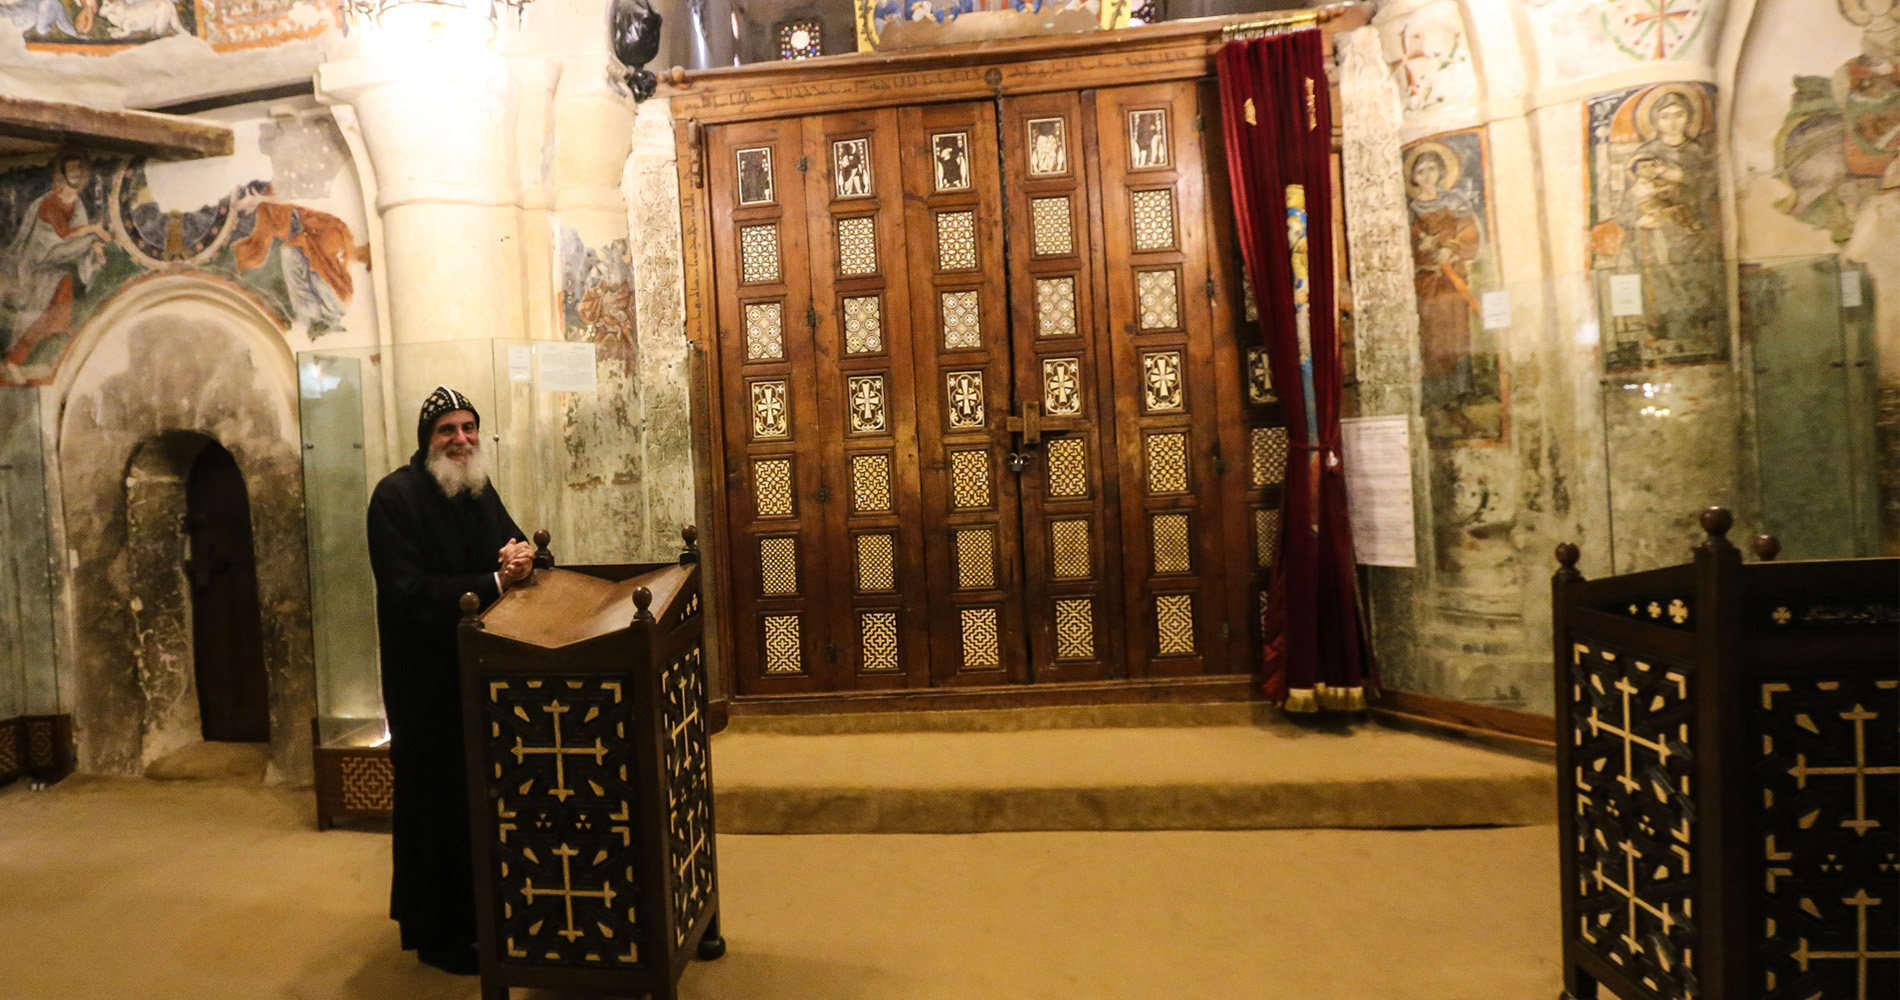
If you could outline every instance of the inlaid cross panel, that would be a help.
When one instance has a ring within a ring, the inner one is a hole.
[[[1088,496],[1087,450],[1085,442],[1075,438],[1059,438],[1045,442],[1045,451],[1048,470],[1047,494],[1054,498],[1079,498]]]
[[[790,516],[794,513],[791,468],[791,459],[761,459],[754,462],[754,493],[757,518]]]
[[[942,271],[970,270],[977,267],[977,256],[974,217],[973,211],[936,212],[935,218],[936,228],[938,269]]]
[[[894,590],[894,536],[887,534],[861,534],[856,536],[857,587],[860,592],[888,592]]]
[[[1068,196],[1032,198],[1031,205],[1034,255],[1039,256],[1059,256],[1074,253],[1071,202]]]
[[[1056,659],[1061,660],[1089,660],[1095,658],[1093,602],[1091,598],[1066,598],[1055,600]]]
[[[853,509],[859,512],[889,512],[892,508],[891,475],[890,458],[887,453],[852,455],[851,462]]]
[[[1831,713],[1851,727],[1853,734],[1854,759],[1851,764],[1811,765],[1805,752],[1797,752],[1787,773],[1794,778],[1796,790],[1807,790],[1809,778],[1852,778],[1854,815],[1840,819],[1839,826],[1861,837],[1883,825],[1880,819],[1869,815],[1867,809],[1867,778],[1900,775],[1900,765],[1877,765],[1869,762],[1867,722],[1881,719],[1881,712],[1868,709],[1858,701],[1851,708]],[[1788,684],[1772,683],[1762,685],[1763,709],[1773,712],[1775,696],[1792,690]],[[1798,713],[1795,722],[1801,728],[1817,733],[1821,727],[1806,713]],[[1772,742],[1765,737],[1764,752],[1772,752]]]
[[[555,932],[570,943],[586,935],[575,925],[574,904],[576,899],[596,898],[600,900],[603,907],[611,907],[615,895],[610,884],[603,881],[599,890],[582,890],[574,888],[570,861],[581,853],[563,842],[551,852],[561,859],[563,882],[561,889],[536,889],[531,878],[525,880],[520,892],[531,906],[538,896],[559,896],[565,903],[565,927]]]
[[[1142,354],[1145,403],[1146,409],[1151,412],[1163,412],[1183,409],[1184,404],[1182,373],[1182,360],[1180,351],[1160,351]]]
[[[1078,357],[1048,358],[1042,361],[1043,405],[1044,413],[1051,416],[1075,415],[1081,412],[1081,385]]]
[[[883,352],[881,318],[881,301],[878,295],[850,296],[843,299],[845,339],[845,353],[854,355],[879,353]]]
[[[1146,437],[1145,448],[1147,459],[1148,491],[1152,494],[1182,493],[1188,490],[1187,451],[1187,437],[1185,433],[1168,432],[1151,434]]]
[[[947,418],[950,429],[980,428],[986,426],[986,412],[982,371],[958,371],[946,373]]]
[[[974,290],[940,291],[940,323],[943,347],[948,350],[974,349],[982,346],[978,292]]]
[[[1195,651],[1195,642],[1193,614],[1193,596],[1188,594],[1156,595],[1155,606],[1156,652],[1158,656],[1192,655]]]
[[[763,596],[788,596],[797,594],[797,541],[795,537],[767,537],[759,539],[760,555],[761,592]]]
[[[1264,347],[1256,345],[1247,347],[1247,367],[1246,371],[1248,399],[1251,404],[1263,404],[1275,402],[1278,398],[1273,389],[1268,355]]]
[[[1091,559],[1089,521],[1081,519],[1059,519],[1050,521],[1052,565],[1052,576],[1057,579],[1087,579],[1091,574]]]
[[[1001,665],[998,629],[998,613],[996,608],[963,608],[959,610],[960,633],[962,652],[962,665],[964,670],[978,670],[993,669]]]
[[[1176,272],[1172,269],[1136,272],[1139,325],[1140,330],[1172,330],[1180,327],[1178,284]]]
[[[555,783],[544,792],[563,802],[576,793],[566,784],[566,757],[571,756],[591,757],[596,766],[601,765],[608,751],[600,737],[596,737],[592,747],[569,747],[564,745],[562,717],[570,712],[572,707],[554,699],[538,708],[552,717],[552,746],[528,746],[518,734],[511,752],[517,764],[523,763],[531,755],[549,755],[555,766]],[[524,710],[517,705],[516,714],[524,714]],[[528,788],[523,788],[520,793],[528,795]]]
[[[1073,276],[1036,279],[1037,323],[1037,336],[1042,338],[1074,336],[1077,332],[1075,281]]]
[[[991,467],[989,455],[986,451],[972,451],[951,451],[952,506],[958,509],[980,509],[992,506]]]
[[[838,274],[843,277],[874,275],[878,272],[876,240],[876,221],[874,215],[837,219],[837,237],[839,257]]]
[[[781,301],[748,303],[744,306],[746,354],[747,360],[776,360],[784,358],[783,309]]]
[[[778,282],[781,274],[777,224],[742,226],[740,232],[741,282],[747,284]]]
[[[860,376],[847,377],[847,393],[849,409],[849,425],[851,433],[863,433],[883,431],[886,427],[886,411],[885,380],[882,374]]]
[[[804,672],[799,615],[767,615],[763,617],[763,625],[765,656],[765,674],[772,675],[799,674]]]
[[[1152,560],[1153,570],[1155,575],[1188,573],[1192,571],[1188,518],[1186,514],[1169,513],[1151,515]]]
[[[1175,216],[1172,189],[1164,188],[1131,192],[1133,223],[1133,249],[1138,252],[1171,249],[1175,246]]]
[[[896,672],[900,670],[897,630],[898,613],[891,611],[870,611],[859,614],[861,647],[860,669],[866,672]]]
[[[789,435],[789,398],[785,380],[753,381],[750,386],[753,421],[753,437],[758,438],[781,438]]]
[[[1282,483],[1285,479],[1288,453],[1288,430],[1284,427],[1255,427],[1250,429],[1251,482],[1254,487],[1262,487]]]
[[[960,529],[956,531],[956,546],[959,589],[988,589],[996,586],[995,561],[995,531],[990,528]]]

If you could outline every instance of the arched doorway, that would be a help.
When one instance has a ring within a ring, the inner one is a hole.
[[[268,742],[270,737],[268,692],[257,585],[257,569],[246,483],[234,457],[223,446],[211,441],[198,453],[187,478],[184,526],[188,541],[187,574],[190,584],[195,680],[204,740],[223,742]]]

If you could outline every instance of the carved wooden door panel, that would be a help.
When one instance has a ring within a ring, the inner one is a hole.
[[[1227,585],[1231,547],[1223,515],[1242,473],[1227,426],[1238,423],[1238,372],[1217,352],[1216,341],[1232,338],[1226,328],[1215,334],[1213,305],[1220,287],[1212,280],[1207,226],[1209,185],[1196,84],[1183,82],[1105,89],[1095,92],[1093,134],[1097,149],[1107,336],[1115,380],[1114,423],[1120,463],[1121,541],[1130,676],[1184,675],[1246,670],[1233,660],[1247,622],[1232,619]]]
[[[1003,156],[1008,210],[1011,319],[1018,418],[1017,447],[1026,460],[1021,474],[1023,543],[1030,646],[1035,680],[1089,680],[1126,676],[1118,483],[1121,472],[1115,456],[1114,379],[1100,288],[1099,241],[1090,115],[1084,95],[1071,92],[1008,99],[1002,102]]]

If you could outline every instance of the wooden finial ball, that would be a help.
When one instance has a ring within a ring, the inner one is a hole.
[[[1555,551],[1555,557],[1562,567],[1569,568],[1574,568],[1580,557],[1580,549],[1576,544],[1567,542],[1557,544]]]
[[[464,618],[472,618],[476,616],[480,608],[480,599],[474,592],[465,592],[460,599],[459,606]]]
[[[647,587],[642,586],[635,589],[632,595],[633,602],[640,612],[645,613],[652,603],[652,593]]]
[[[547,548],[551,540],[551,534],[545,529],[539,529],[533,533],[533,540],[536,546],[543,549]]]
[[[681,535],[685,543],[689,548],[695,546],[698,538],[698,531],[696,526],[690,524],[682,527],[681,531]]]
[[[1709,535],[1720,538],[1725,536],[1733,525],[1733,515],[1725,509],[1718,506],[1712,506],[1702,511],[1699,517],[1700,524]]]
[[[1781,544],[1773,535],[1762,533],[1755,536],[1752,541],[1752,548],[1757,557],[1762,561],[1773,561],[1779,554],[1781,550]]]

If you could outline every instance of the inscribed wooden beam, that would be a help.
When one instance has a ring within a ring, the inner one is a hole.
[[[0,136],[184,160],[232,154],[234,146],[232,131],[227,126],[197,120],[147,112],[98,109],[76,104],[0,95]]]

